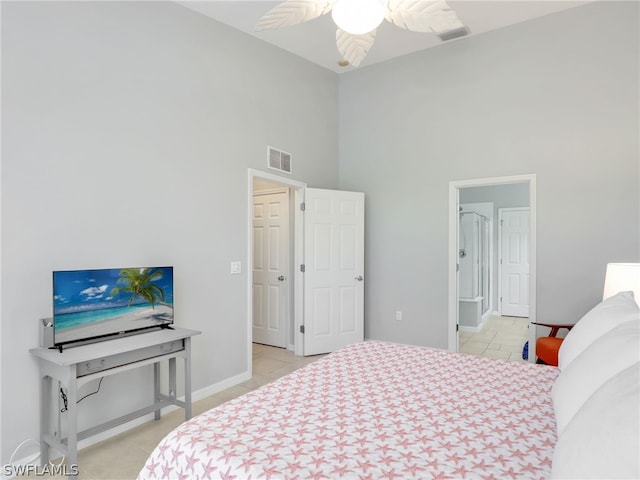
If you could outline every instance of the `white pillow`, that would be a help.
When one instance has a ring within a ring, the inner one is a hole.
[[[559,438],[554,450],[551,477],[555,479],[588,478],[606,479],[621,478],[640,479],[640,459],[638,453],[640,449],[640,363],[636,363],[611,379],[599,388],[584,404],[569,423]]]
[[[582,352],[561,372],[553,386],[552,395],[558,434],[560,435],[566,426],[580,408],[593,393],[608,380],[640,360],[640,319],[622,323],[596,340]]]
[[[640,309],[634,300],[632,292],[620,292],[597,305],[580,319],[567,335],[561,345],[558,357],[558,368],[563,371],[576,357],[598,338],[620,324],[632,320],[640,318]]]

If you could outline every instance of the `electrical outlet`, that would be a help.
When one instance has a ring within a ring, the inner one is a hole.
[[[396,321],[401,321],[402,319],[402,312],[400,311],[396,311]]]

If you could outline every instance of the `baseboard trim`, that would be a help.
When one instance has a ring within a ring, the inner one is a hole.
[[[475,333],[479,333],[481,330],[481,326],[474,327],[470,326],[466,326],[460,325],[459,327],[459,331],[462,332]]]

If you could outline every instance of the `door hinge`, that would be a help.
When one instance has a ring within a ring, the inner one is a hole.
[[[305,211],[306,207],[306,203],[304,202],[303,201],[300,205],[300,209],[301,211]]]
[[[300,325],[300,333],[303,334],[305,333],[305,329],[304,325]]]
[[[306,269],[305,264],[301,264],[300,267],[300,271],[304,273]]]
[[[459,264],[456,264],[456,272],[459,272],[460,268]]]
[[[459,324],[456,324],[456,332],[460,331],[459,330]]]

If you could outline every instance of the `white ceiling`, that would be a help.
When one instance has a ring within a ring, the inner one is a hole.
[[[177,1],[182,5],[297,55],[326,68],[340,73],[352,70],[354,67],[340,67],[337,62],[342,59],[335,45],[335,26],[329,14],[302,24],[275,30],[255,32],[253,27],[265,13],[281,2],[266,0],[232,0],[230,1]],[[465,38],[553,13],[587,3],[593,0],[559,0],[553,1],[531,0],[501,0],[495,1],[473,0],[449,0],[448,4],[457,12],[458,16],[470,31],[470,35],[453,41],[464,41]],[[392,58],[439,45],[443,43],[435,34],[410,32],[384,21],[378,30],[375,42],[373,46],[359,68],[388,60]]]

